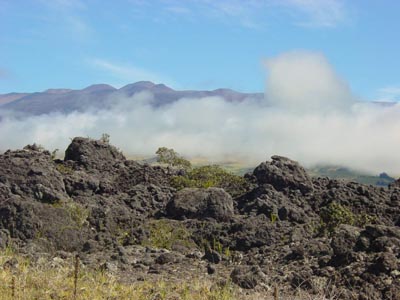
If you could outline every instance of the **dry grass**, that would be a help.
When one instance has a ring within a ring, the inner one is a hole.
[[[62,299],[75,299],[75,286],[76,288],[76,299],[89,299],[93,300],[108,299],[118,300],[131,299],[143,300],[147,299],[158,300],[170,299],[205,300],[227,300],[236,299],[233,287],[229,284],[218,287],[209,281],[201,280],[184,283],[173,283],[166,280],[137,282],[133,284],[124,284],[118,281],[116,277],[105,272],[89,270],[81,265],[77,271],[74,258],[66,260],[39,261],[33,265],[29,260],[6,251],[0,254],[0,266],[7,265],[0,268],[0,299],[5,300]],[[12,259],[17,261],[18,265],[7,266]]]
[[[101,300],[99,299],[118,300],[132,299],[139,300],[231,300],[241,299],[246,300],[332,300],[337,298],[333,297],[327,298],[321,295],[310,295],[300,290],[296,295],[289,295],[282,292],[277,289],[273,289],[269,292],[257,293],[253,291],[242,291],[230,283],[219,285],[208,279],[200,279],[188,282],[172,282],[167,279],[155,281],[145,281],[128,284],[121,283],[114,275],[105,272],[89,270],[80,264],[75,257],[65,260],[57,259],[47,260],[43,259],[33,264],[27,259],[7,250],[0,252],[0,300],[15,300],[80,299]]]

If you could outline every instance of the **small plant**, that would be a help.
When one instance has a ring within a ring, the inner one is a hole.
[[[356,224],[356,218],[350,209],[347,208],[336,202],[331,202],[329,205],[323,208],[320,215],[322,220],[319,230],[321,232],[328,232],[329,234],[333,233],[336,228],[341,224],[345,224],[354,225]]]
[[[220,255],[223,255],[230,259],[231,256],[231,252],[229,248],[230,247],[224,247],[221,242],[214,238],[213,243],[213,250],[217,251]]]
[[[117,233],[116,240],[119,245],[124,245],[128,242],[131,237],[128,231],[121,229],[119,229]]]
[[[75,171],[70,167],[61,163],[58,164],[56,164],[56,168],[61,174],[65,175],[69,175],[73,173]]]
[[[369,224],[373,224],[377,222],[377,216],[373,216],[363,213],[358,215],[357,214],[356,221],[356,225],[360,227],[364,227]]]
[[[52,203],[52,206],[56,208],[60,208],[66,210],[69,215],[71,219],[76,225],[78,229],[81,229],[87,222],[87,220],[89,216],[89,210],[85,208],[80,204],[72,201],[59,200],[59,201]]]
[[[187,247],[191,247],[195,246],[194,242],[191,239],[191,234],[183,225],[178,222],[169,220],[165,220],[154,220],[145,225],[145,228],[148,230],[149,234],[148,238],[141,243],[145,246],[148,246],[156,248],[172,249],[173,245],[179,244],[183,245]]]
[[[223,254],[223,246],[219,241],[214,238],[213,243],[213,250],[217,251],[219,254]]]
[[[100,141],[102,141],[104,143],[109,144],[110,142],[110,135],[107,133],[103,133],[100,139]]]
[[[82,228],[87,222],[87,220],[89,216],[89,211],[86,209],[81,205],[75,202],[67,202],[62,206],[66,209],[69,214],[71,218],[76,224],[78,228]]]
[[[73,299],[76,300],[77,298],[77,287],[78,283],[79,265],[79,255],[76,255],[75,257],[74,274],[74,286]]]
[[[224,253],[223,253],[226,257],[230,258],[232,256],[231,251],[229,247],[227,247],[224,249]]]
[[[205,251],[211,251],[211,250],[215,251],[221,255],[225,256],[227,258],[231,258],[232,254],[230,248],[228,247],[224,247],[223,245],[218,239],[214,238],[213,237],[212,243],[209,241],[205,239],[202,239],[200,243],[201,247]]]
[[[270,219],[273,224],[278,220],[278,215],[274,213],[271,213],[270,215]]]
[[[51,159],[54,160],[56,159],[57,152],[59,151],[58,147],[57,149],[54,149],[51,153]]]

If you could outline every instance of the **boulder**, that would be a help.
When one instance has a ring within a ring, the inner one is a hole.
[[[336,267],[347,265],[352,262],[355,258],[354,257],[354,249],[360,235],[360,229],[356,227],[349,225],[345,224],[341,224],[336,230],[331,242],[331,246],[333,250],[334,254],[331,261],[331,264]]]
[[[206,189],[194,188],[186,188],[176,193],[173,199],[167,204],[167,213],[169,217],[180,219],[188,218],[201,219],[212,218],[218,220],[226,220],[232,217],[234,213],[232,197],[221,188],[210,188]]]
[[[398,270],[399,266],[399,260],[396,256],[395,254],[389,252],[385,252],[383,253],[379,253],[372,264],[369,269],[369,272],[378,275],[382,273],[385,274],[390,274],[391,271]]]
[[[310,178],[303,167],[300,166],[297,162],[281,156],[272,156],[272,162],[264,162],[254,169],[253,174],[257,180],[258,184],[271,184],[275,189],[279,191],[283,190],[287,188],[300,190],[304,194],[309,193],[313,191],[313,184]]]
[[[0,200],[9,198],[13,195],[17,195],[24,199],[34,199],[41,202],[52,203],[69,198],[66,192],[62,174],[57,170],[50,153],[47,151],[30,146],[26,146],[23,150],[8,151],[0,156],[0,176],[1,180],[0,187]]]
[[[220,253],[215,250],[208,249],[205,251],[205,255],[203,256],[203,260],[204,259],[212,263],[217,264],[222,261],[222,258]]]
[[[391,252],[396,253],[400,252],[400,228],[395,226],[375,225],[368,225],[365,230],[361,232],[360,241],[360,246],[363,245],[362,249],[366,251],[373,252]]]
[[[122,153],[115,147],[106,142],[99,140],[94,140],[89,138],[77,137],[72,140],[72,141],[66,150],[64,160],[67,161],[69,160],[74,161],[83,166],[87,169],[103,170],[104,168],[108,169],[109,167],[114,165],[120,161],[125,161],[126,159]]]
[[[316,218],[315,212],[311,208],[307,201],[304,199],[299,198],[299,195],[285,195],[284,193],[276,191],[272,185],[268,184],[261,184],[242,196],[238,200],[238,209],[243,213],[251,215],[256,215],[263,214],[269,218],[284,221],[289,221],[299,223],[307,223],[311,222],[310,218]]]

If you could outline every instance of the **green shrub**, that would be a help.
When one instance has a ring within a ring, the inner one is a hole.
[[[275,213],[271,213],[270,216],[271,223],[275,223],[278,219],[278,215]]]
[[[65,201],[66,200],[60,200],[52,204],[53,207],[58,208],[64,209],[68,214],[71,220],[76,224],[76,228],[80,229],[85,225],[87,224],[87,220],[89,216],[89,210],[80,204],[69,200]]]
[[[51,159],[54,160],[56,159],[57,153],[59,151],[58,147],[57,149],[54,149],[51,153]]]
[[[320,214],[322,221],[317,230],[321,233],[327,233],[332,234],[337,227],[341,224],[346,224],[360,227],[364,227],[369,224],[376,222],[377,218],[376,216],[372,216],[364,213],[359,214],[355,214],[348,208],[336,202],[332,202],[327,206],[323,208]]]
[[[362,227],[364,227],[369,224],[373,224],[377,222],[377,216],[373,216],[363,213],[358,215],[357,214],[356,222],[357,226]]]
[[[171,166],[178,167],[185,169],[191,169],[191,162],[182,157],[176,152],[172,149],[170,149],[165,147],[161,147],[156,151],[157,157],[157,162],[167,164]]]
[[[78,203],[74,202],[67,202],[64,206],[71,218],[76,224],[78,228],[82,228],[87,222],[87,220],[89,216],[89,210],[83,207],[83,206]]]
[[[331,233],[341,224],[355,225],[356,219],[352,211],[347,208],[336,202],[331,202],[329,205],[323,208],[320,215],[322,220],[320,231]]]
[[[162,248],[171,250],[173,246],[177,244],[182,245],[189,248],[191,247],[195,247],[195,245],[191,238],[191,234],[186,227],[177,221],[170,220],[164,219],[159,220],[153,220],[148,223],[144,226],[149,234],[148,238],[143,241],[142,244],[143,246],[147,246],[155,248]]]
[[[214,238],[213,241],[213,245],[212,250],[218,251],[217,252],[221,255],[225,255],[226,257],[230,257],[231,255],[230,248],[228,247],[224,247],[222,243],[218,240]]]
[[[100,139],[100,141],[102,141],[104,143],[109,144],[110,142],[110,135],[107,133],[103,133]]]
[[[183,176],[177,176],[173,177],[171,183],[176,189],[191,188],[195,187],[200,188],[219,187],[223,188],[233,196],[237,196],[242,194],[248,189],[248,184],[246,180],[242,177],[231,173],[216,165],[208,165],[195,168],[189,171]]]
[[[70,167],[61,163],[57,164],[56,163],[56,168],[60,173],[64,175],[68,175],[72,174],[74,170]]]

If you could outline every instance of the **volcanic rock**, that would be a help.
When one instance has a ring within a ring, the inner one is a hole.
[[[199,219],[212,218],[218,220],[226,220],[232,217],[234,213],[232,197],[221,188],[210,188],[206,189],[192,188],[186,188],[176,193],[174,198],[168,203],[167,208],[168,216],[179,219],[186,218],[195,218]]]
[[[294,190],[298,189],[304,194],[308,193],[313,191],[313,184],[310,178],[303,167],[302,167],[296,162],[285,157],[279,156],[272,156],[272,162],[264,162],[259,165],[253,172],[253,174],[257,180],[258,184],[271,184],[276,190],[281,191],[288,188]]]

